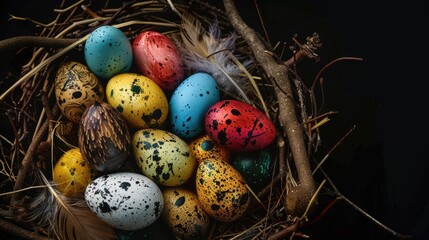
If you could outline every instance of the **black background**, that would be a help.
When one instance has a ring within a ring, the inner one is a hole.
[[[297,67],[305,82],[309,84],[324,65],[338,57],[350,56],[364,58],[362,62],[339,62],[324,72],[325,111],[334,110],[339,111],[322,129],[323,147],[320,151],[321,156],[355,124],[356,129],[331,156],[324,166],[326,170],[341,191],[358,205],[390,227],[401,233],[413,235],[415,239],[429,239],[429,203],[424,196],[429,182],[429,160],[425,154],[428,146],[427,100],[427,40],[429,7],[422,1],[410,1],[399,3],[377,3],[373,1],[258,1],[271,44],[289,42],[295,33],[299,41],[304,42],[306,36],[318,31],[324,46],[318,51],[322,61],[317,63],[305,62]],[[318,224],[302,230],[314,239],[394,239],[346,204],[340,202]],[[49,6],[53,1],[22,1],[1,1],[0,40],[8,37],[33,33],[29,25],[7,22],[8,13],[31,17],[47,23],[52,17]],[[260,34],[264,34],[257,16],[254,1],[235,1],[243,19]],[[4,54],[0,58],[1,71],[19,66],[26,61]],[[220,0],[213,3],[222,7]]]

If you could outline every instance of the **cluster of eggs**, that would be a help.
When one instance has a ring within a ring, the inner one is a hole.
[[[216,80],[209,74],[201,72],[190,73],[187,78],[179,52],[173,41],[165,35],[154,31],[142,31],[131,43],[122,31],[110,26],[102,26],[93,31],[85,43],[85,64],[71,61],[63,63],[58,69],[55,82],[56,98],[63,115],[70,121],[79,125],[78,138],[78,148],[67,151],[54,166],[54,179],[60,192],[69,197],[83,196],[89,208],[100,218],[113,227],[123,230],[138,230],[149,226],[161,217],[172,232],[180,238],[187,239],[203,236],[207,232],[210,219],[227,222],[241,218],[249,205],[251,195],[248,188],[255,190],[261,189],[270,179],[272,152],[269,148],[276,135],[275,126],[265,114],[249,104],[234,99],[222,99]],[[129,162],[135,163],[135,168],[129,166]]]

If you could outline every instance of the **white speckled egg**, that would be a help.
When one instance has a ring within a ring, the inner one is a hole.
[[[97,178],[87,186],[85,193],[85,199],[90,209],[103,221],[115,228],[125,230],[136,230],[144,228],[152,224],[161,216],[164,204],[162,192],[156,184],[148,178],[140,174],[127,172],[121,172],[101,176]]]
[[[119,73],[127,72],[131,67],[133,59],[131,44],[126,35],[120,30],[111,26],[101,26],[94,30],[86,41],[84,49],[85,59],[90,70],[99,77],[102,78],[107,79]]]
[[[103,86],[95,75],[84,65],[78,62],[70,61],[61,64],[56,74],[55,83],[55,95],[61,111],[67,119],[75,123],[79,123],[83,114],[86,109],[97,101],[104,101],[104,90]]]
[[[220,93],[215,79],[207,73],[195,73],[186,79],[177,87],[172,96],[169,103],[170,107],[170,117],[172,128],[172,132],[182,138],[187,139],[193,138],[200,134],[204,129],[204,118],[207,110],[214,104],[220,100]]]
[[[122,73],[111,78],[108,82],[106,88],[106,96],[108,103],[121,113],[129,125],[137,129],[148,128],[156,128],[161,126],[167,118],[169,109],[167,97],[159,86],[152,80],[140,74],[128,73]]]
[[[155,181],[155,182],[165,186],[178,186],[186,182],[192,175],[195,169],[196,162],[194,156],[191,152],[187,143],[172,133],[158,129],[143,129],[136,132],[133,137],[132,144],[134,154],[137,164],[141,169],[144,175]]]

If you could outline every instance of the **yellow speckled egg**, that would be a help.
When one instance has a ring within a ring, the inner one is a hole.
[[[209,217],[205,211],[203,210],[196,194],[188,190],[181,188],[168,188],[163,191],[164,203],[163,214],[162,212],[163,219],[172,233],[181,239],[201,239],[206,233],[209,228]]]
[[[217,144],[211,140],[209,136],[205,134],[192,141],[189,145],[194,155],[198,165],[199,164],[203,161],[203,160],[212,158],[215,159],[219,159],[224,161],[228,161],[230,156],[230,151],[225,147]]]
[[[196,189],[198,198],[203,208],[210,216],[219,221],[226,222],[234,221],[242,216],[245,212],[250,202],[250,198],[248,190],[245,185],[245,181],[238,171],[226,162],[216,159],[206,159],[198,166],[196,174]]]
[[[148,128],[155,128],[161,126],[165,121],[167,117],[169,108],[166,96],[160,87],[152,80],[142,75],[131,73],[122,73],[111,78],[108,82],[106,88],[106,96],[108,103],[120,112],[126,120],[129,125],[137,129]]]
[[[186,182],[191,177],[194,172],[196,163],[195,159],[186,142],[170,132],[158,129],[141,129],[134,134],[132,144],[134,156],[137,164],[141,169],[144,175],[150,178],[159,184],[166,186],[178,186]]]
[[[91,183],[94,178],[94,170],[90,166],[83,158],[79,149],[78,148],[74,148],[65,152],[60,158],[55,165],[53,171],[53,179],[56,184],[56,188],[64,195],[68,197],[73,197],[82,196],[88,184]]]
[[[92,105],[96,101],[104,101],[104,90],[102,85],[96,76],[84,65],[77,62],[70,61],[62,64],[57,71],[55,81],[55,93],[57,102],[63,115],[69,120],[75,123],[79,123],[82,115],[86,108]]]

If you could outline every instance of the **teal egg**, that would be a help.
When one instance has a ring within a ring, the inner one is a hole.
[[[272,173],[272,169],[274,154],[274,149],[270,147],[258,151],[246,152],[238,153],[231,157],[230,163],[243,177],[250,188],[254,191],[258,191],[268,185],[271,179]]]
[[[120,30],[111,26],[101,26],[94,30],[86,41],[84,49],[85,59],[90,70],[99,78],[108,79],[120,73],[126,72],[131,68],[133,57],[131,44],[126,35]]]

